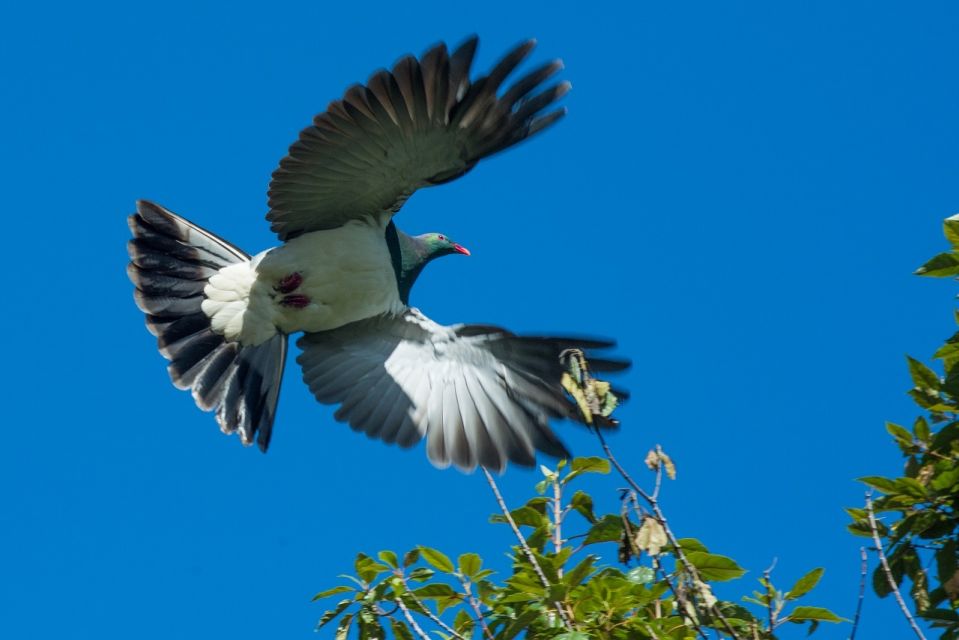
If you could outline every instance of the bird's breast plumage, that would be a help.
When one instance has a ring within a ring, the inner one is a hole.
[[[405,308],[399,297],[395,273],[382,225],[354,220],[339,228],[303,234],[280,246],[259,254],[249,263],[227,267],[211,277],[205,291],[204,312],[211,317],[214,330],[244,344],[260,344],[277,333],[314,332],[330,330],[355,321],[387,313],[401,313]]]

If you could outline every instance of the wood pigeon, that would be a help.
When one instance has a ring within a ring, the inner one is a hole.
[[[561,387],[560,354],[567,349],[595,350],[613,346],[612,342],[579,338],[521,337],[495,326],[460,324],[442,327],[408,304],[411,287],[426,264],[442,255],[470,253],[443,234],[407,235],[391,219],[417,188],[441,184],[462,176],[483,159],[539,133],[565,115],[565,109],[550,110],[571,86],[564,82],[541,88],[562,66],[558,60],[541,65],[499,92],[504,81],[532,50],[535,41],[524,42],[506,54],[487,75],[471,80],[470,71],[478,40],[473,36],[451,53],[441,43],[419,57],[403,56],[390,71],[376,71],[364,85],[353,85],[305,128],[271,177],[268,219],[283,244],[254,256],[158,205],[141,200],[130,219],[129,276],[135,286],[135,299],[165,359],[175,387],[190,389],[199,408],[214,411],[221,430],[266,450],[270,441],[290,334],[304,332],[298,342],[303,379],[319,402],[339,406],[334,417],[371,437],[408,448],[425,438],[427,455],[436,467],[504,469],[508,462],[532,466],[536,450],[560,458],[570,454],[549,426],[549,418],[577,418],[578,414]],[[624,361],[591,357],[592,369],[606,371],[625,369]]]

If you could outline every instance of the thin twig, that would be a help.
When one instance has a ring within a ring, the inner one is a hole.
[[[880,563],[889,585],[896,600],[906,619],[916,635],[921,640],[926,640],[923,634],[908,608],[899,590],[895,579],[889,566],[878,531],[878,526],[875,518],[871,496],[871,491],[866,493],[866,509],[867,513],[873,540],[879,557]]]
[[[553,538],[554,550],[557,554],[562,550],[562,538],[561,534],[562,520],[562,505],[561,500],[562,492],[557,470],[557,474],[552,481],[553,489],[553,507],[554,529],[554,534]]]
[[[418,624],[413,617],[410,611],[401,598],[397,598],[397,602],[401,611],[402,611],[408,623],[414,632],[423,640],[431,640],[429,637]]]
[[[864,599],[867,575],[868,571],[868,558],[865,547],[860,547],[861,566],[859,590],[857,605],[849,640],[855,640],[855,636],[858,628]]]
[[[657,460],[655,482],[652,498],[655,500],[657,499],[661,488],[662,479],[664,462],[661,455],[662,451],[660,445],[656,445]]]
[[[694,580],[702,582],[695,567],[686,557],[659,506],[657,499],[642,489],[616,459],[602,433],[601,429],[597,428],[595,432],[607,458],[617,470],[630,487],[648,503],[656,519],[663,528],[669,542],[673,548],[676,556],[685,570]],[[707,608],[719,619],[727,634],[735,640],[740,640],[734,629],[720,610],[716,603]]]
[[[768,622],[770,634],[772,634],[776,627],[776,621],[777,613],[774,607],[773,598],[774,600],[775,591],[772,586],[771,578],[771,574],[777,562],[775,557],[770,566],[764,571],[763,575],[766,589],[768,616]]]
[[[689,600],[684,590],[679,589],[672,581],[659,560],[658,556],[652,555],[651,556],[655,571],[659,571],[679,605],[680,615],[692,625],[702,638],[706,639],[707,636],[700,626],[697,619],[690,615],[687,609],[687,604]],[[632,505],[640,522],[645,517],[637,500],[635,492],[629,491],[626,496]],[[694,590],[691,596],[692,600],[691,604],[694,610],[698,605]],[[629,532],[628,518],[624,517],[624,525]],[[624,499],[623,506],[625,510],[626,501]],[[637,550],[634,555],[639,556],[639,551]]]
[[[697,620],[690,616],[686,607],[686,598],[673,583],[659,559],[655,555],[652,559],[654,570],[659,573],[662,579],[665,580],[671,592],[679,605],[678,609],[680,613],[704,640],[708,640],[708,636],[700,626]]]
[[[486,623],[485,618],[481,610],[478,602],[472,592],[469,580],[467,580],[465,576],[460,576],[460,580],[463,586],[465,594],[467,595],[468,601],[476,615],[479,623],[486,637],[490,640],[494,640],[494,636]]]
[[[492,476],[486,468],[481,468],[492,490],[495,498],[501,510],[514,533],[536,574],[547,591],[551,588],[551,584],[545,575],[534,554],[512,516]],[[568,630],[573,632],[574,628],[570,619],[560,602],[554,602],[554,607]]]
[[[423,614],[429,618],[436,624],[442,628],[449,634],[461,640],[467,639],[449,626],[431,611],[413,592],[408,583],[406,576],[399,572],[398,575],[403,584],[406,589],[406,592],[414,603],[418,606]]]

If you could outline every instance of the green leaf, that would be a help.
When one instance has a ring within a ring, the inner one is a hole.
[[[886,422],[886,428],[887,432],[892,435],[895,440],[902,445],[909,446],[913,445],[913,434],[903,427],[899,425],[890,422]]]
[[[940,472],[934,476],[929,485],[933,489],[940,492],[945,492],[954,493],[950,491],[959,481],[959,467],[952,467],[954,468]]]
[[[403,563],[403,567],[406,568],[417,562],[420,556],[419,548],[414,548],[404,554]]]
[[[627,572],[626,577],[630,582],[641,584],[649,584],[655,579],[655,573],[653,569],[647,566],[637,566]]]
[[[566,632],[554,637],[553,640],[590,640],[591,636],[585,632],[575,631]]]
[[[335,640],[346,640],[349,632],[353,617],[353,614],[345,614],[343,617],[335,632]]]
[[[696,551],[686,553],[686,558],[695,566],[702,579],[716,581],[725,581],[741,577],[746,572],[733,560],[725,556]]]
[[[380,560],[381,560],[392,568],[398,568],[398,559],[396,553],[389,550],[379,551],[378,556]]]
[[[571,463],[571,470],[561,481],[564,485],[574,478],[584,473],[593,473],[608,474],[610,471],[610,462],[604,458],[596,457],[579,457],[573,459]]]
[[[930,429],[928,423],[924,417],[920,416],[915,420],[913,427],[915,438],[924,443],[928,443],[930,439]]]
[[[354,565],[357,576],[367,583],[373,581],[379,573],[389,570],[389,567],[375,561],[365,554],[359,553],[356,557]]]
[[[428,599],[439,599],[443,598],[456,597],[457,595],[450,585],[443,583],[432,583],[411,591],[415,596],[421,600]]]
[[[572,471],[583,473],[589,472],[594,473],[608,474],[610,471],[610,464],[607,459],[598,457],[579,457],[572,460],[571,467]]]
[[[390,622],[394,637],[398,640],[414,640],[412,633],[404,623],[391,619]]]
[[[510,514],[516,524],[520,526],[540,527],[549,522],[547,517],[539,510],[533,506],[526,505],[510,511]],[[493,514],[490,518],[490,522],[497,523],[504,523],[509,522],[503,514]]]
[[[954,248],[959,249],[959,220],[954,216],[944,220],[943,228],[945,237]]]
[[[859,478],[856,480],[887,494],[892,494],[897,493],[895,481],[891,479],[879,476],[868,476]]]
[[[594,512],[593,502],[590,495],[578,489],[574,494],[570,502],[570,506],[579,513],[591,523],[596,523],[596,518]]]
[[[592,544],[601,542],[618,541],[623,535],[623,531],[622,518],[617,515],[607,514],[591,527],[583,544]]]
[[[465,610],[461,609],[455,617],[453,626],[456,631],[462,635],[467,636],[471,633],[475,623],[472,617]]]
[[[592,555],[588,555],[571,570],[564,575],[563,581],[570,586],[575,586],[579,584],[592,572],[597,556]]]
[[[959,559],[957,559],[957,539],[954,537],[945,542],[935,555],[937,568],[938,579],[940,583],[945,583],[951,579],[959,568]]]
[[[699,551],[709,553],[707,548],[700,540],[693,538],[681,538],[677,540],[677,542],[680,548],[685,552]]]
[[[318,630],[334,619],[355,601],[347,598],[339,602],[334,609],[329,610],[325,612],[320,619],[315,629]]]
[[[873,571],[872,580],[873,589],[880,598],[884,598],[893,592],[886,574],[882,567],[878,567]]]
[[[896,492],[909,496],[921,499],[925,499],[927,496],[927,492],[925,487],[915,479],[904,477],[896,479],[894,484]]]
[[[356,618],[359,624],[359,636],[365,640],[386,640],[385,631],[380,623],[379,618],[372,606],[364,606],[359,612]]]
[[[829,610],[821,607],[803,606],[797,606],[788,616],[789,621],[797,623],[807,621],[822,621],[838,623],[843,622],[849,622],[849,620],[840,617]]]
[[[481,570],[482,562],[480,556],[475,553],[466,553],[459,556],[458,561],[459,571],[468,578],[472,578]]]
[[[809,593],[818,583],[824,572],[824,568],[815,568],[799,579],[787,593],[785,597],[786,600],[795,600]]]
[[[338,586],[318,593],[310,600],[313,601],[326,598],[330,596],[342,593],[350,592],[355,590],[354,588],[347,586]]]
[[[931,448],[937,451],[948,451],[948,447],[952,445],[953,441],[959,439],[959,422],[952,422],[939,430],[933,437]]]
[[[914,272],[917,275],[931,277],[946,277],[959,275],[959,256],[955,253],[950,252],[946,253],[940,253],[925,263]]]
[[[941,388],[941,381],[938,375],[921,362],[911,357],[907,356],[908,365],[911,377],[915,386],[922,389],[929,389],[937,391]]]
[[[424,560],[438,570],[447,573],[454,573],[455,569],[448,556],[437,550],[429,547],[420,546],[419,549]]]
[[[428,580],[434,576],[434,570],[424,567],[419,567],[409,572],[409,579],[414,581],[421,582]]]
[[[522,609],[520,614],[497,636],[497,640],[510,640],[522,631],[525,630],[532,621],[541,615],[540,611],[532,607],[527,607]]]

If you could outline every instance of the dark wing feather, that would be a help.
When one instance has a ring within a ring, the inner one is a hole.
[[[297,343],[303,351],[299,358],[306,384],[321,403],[340,405],[334,417],[371,437],[408,447],[425,437],[428,458],[439,467],[451,465],[468,470],[479,466],[502,471],[508,461],[525,466],[534,464],[536,450],[558,458],[570,455],[549,425],[550,418],[578,418],[578,413],[562,390],[560,353],[569,347],[590,350],[611,347],[612,342],[573,338],[524,338],[497,327],[477,325],[440,326],[413,308],[400,317],[383,316],[355,323],[331,331],[304,335]],[[620,369],[627,364],[616,360],[604,361]]]
[[[135,300],[146,316],[147,327],[157,339],[159,351],[169,362],[168,368],[173,384],[180,389],[191,389],[197,406],[206,411],[215,410],[220,429],[226,433],[239,432],[243,443],[249,444],[256,440],[263,451],[268,446],[274,421],[287,347],[286,337],[279,334],[261,345],[245,347],[228,341],[211,329],[210,319],[201,309],[207,279],[224,266],[250,260],[249,256],[228,242],[154,203],[139,200],[136,213],[127,219],[133,236],[127,245],[131,260],[126,271],[135,286]]]
[[[479,160],[520,142],[561,118],[565,109],[547,111],[570,87],[563,82],[532,96],[543,83],[563,67],[556,61],[542,65],[499,94],[504,81],[529,54],[535,43],[527,40],[506,54],[488,75],[471,82],[469,75],[478,39],[472,37],[450,55],[444,43],[435,46],[418,59],[409,55],[400,59],[390,71],[376,71],[365,84],[350,87],[341,100],[334,101],[300,135],[274,173],[270,188],[268,221],[283,241],[307,232],[338,227],[353,219],[396,212],[416,189],[450,181],[469,171]]]

